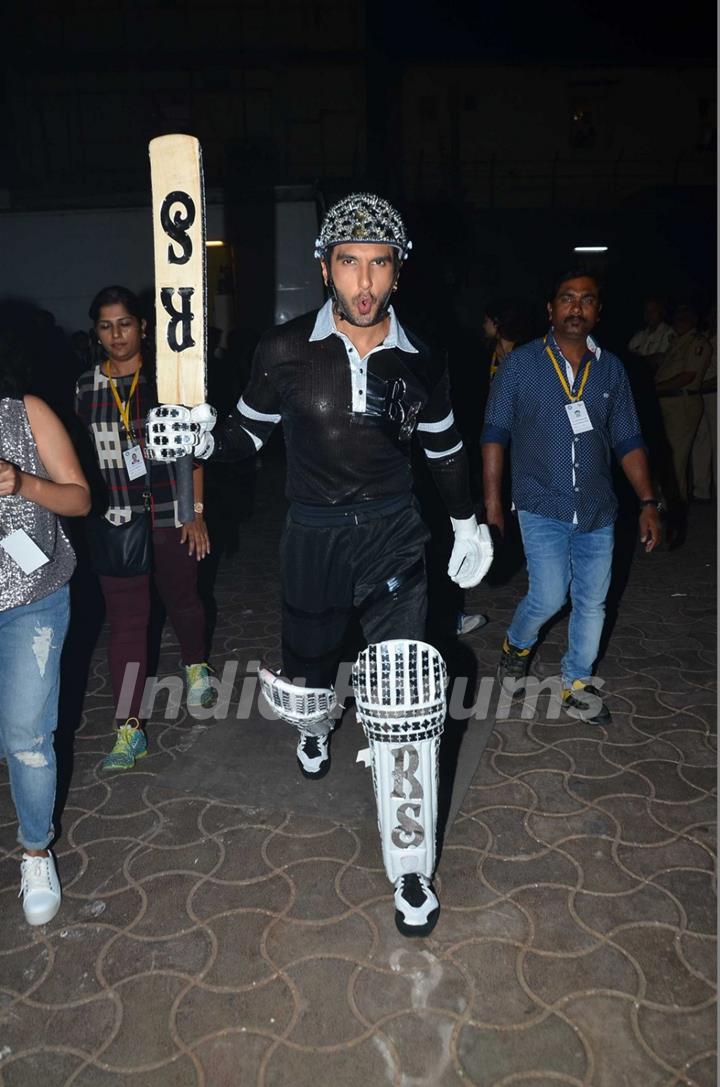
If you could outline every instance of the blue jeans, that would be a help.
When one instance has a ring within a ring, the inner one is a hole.
[[[516,609],[507,636],[510,643],[520,648],[531,648],[536,642],[540,628],[565,605],[569,589],[572,605],[568,634],[568,648],[561,662],[561,676],[567,687],[576,679],[588,681],[592,676],[605,618],[605,601],[610,583],[615,528],[611,525],[591,532],[581,532],[575,524],[520,511],[519,520],[527,563],[529,585],[528,592]]]
[[[53,838],[52,816],[56,789],[56,767],[53,736],[57,723],[60,659],[69,620],[69,589],[67,584],[39,601],[0,612],[0,754],[7,758],[11,790],[19,823],[18,840],[26,849],[39,850],[46,848]]]

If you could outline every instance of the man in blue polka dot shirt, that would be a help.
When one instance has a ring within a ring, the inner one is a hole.
[[[649,553],[661,539],[658,505],[653,493],[647,455],[626,373],[618,357],[600,348],[591,335],[601,311],[599,285],[596,277],[579,269],[565,274],[555,282],[547,305],[550,327],[546,336],[517,348],[504,360],[492,384],[482,433],[484,486],[488,523],[504,533],[501,487],[506,447],[512,450],[512,499],[517,510],[527,563],[529,590],[517,607],[503,644],[497,675],[501,682],[507,677],[522,683],[541,627],[564,606],[569,592],[572,606],[566,651],[561,662],[563,706],[569,715],[596,724],[609,724],[611,717],[599,691],[591,682],[605,616],[605,602],[610,582],[617,501],[612,485],[611,456],[617,459],[638,497],[640,538]]]

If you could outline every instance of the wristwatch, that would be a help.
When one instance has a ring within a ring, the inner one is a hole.
[[[641,509],[647,507],[652,506],[656,508],[656,510],[661,511],[663,507],[661,502],[654,498],[648,498],[650,499],[639,500],[639,506]]]
[[[195,502],[193,508],[195,513],[203,513],[204,509],[204,505],[203,502]]]

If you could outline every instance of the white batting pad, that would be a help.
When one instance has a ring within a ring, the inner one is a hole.
[[[268,704],[281,719],[302,731],[313,733],[316,725],[327,721],[337,704],[336,694],[332,688],[308,688],[292,684],[289,680],[263,665],[258,672],[262,694]],[[326,727],[318,732],[322,735],[328,731]]]
[[[414,872],[431,878],[435,866],[438,780],[438,761],[440,736],[431,739],[395,744],[369,740],[372,759],[373,782],[376,798],[383,859],[388,879],[393,883],[402,875]]]
[[[353,667],[352,676],[358,718],[368,737],[387,742],[428,738],[442,733],[446,712],[447,669],[441,655],[434,647],[424,642],[404,640],[393,640],[369,645],[358,657]]]
[[[388,877],[393,883],[403,874],[416,873],[431,877],[435,866],[439,746],[445,720],[447,672],[443,659],[435,648],[426,643],[398,640],[371,645],[359,655],[353,670],[357,717],[369,740],[383,858]]]

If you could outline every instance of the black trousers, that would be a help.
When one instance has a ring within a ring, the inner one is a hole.
[[[400,638],[424,640],[427,604],[424,548],[429,535],[414,503],[396,512],[379,516],[376,510],[355,515],[342,524],[310,523],[291,508],[287,519],[281,547],[283,590],[282,625],[283,672],[292,680],[304,679],[308,687],[329,687],[334,683],[341,657],[343,640],[354,609],[357,613],[367,643]]]

